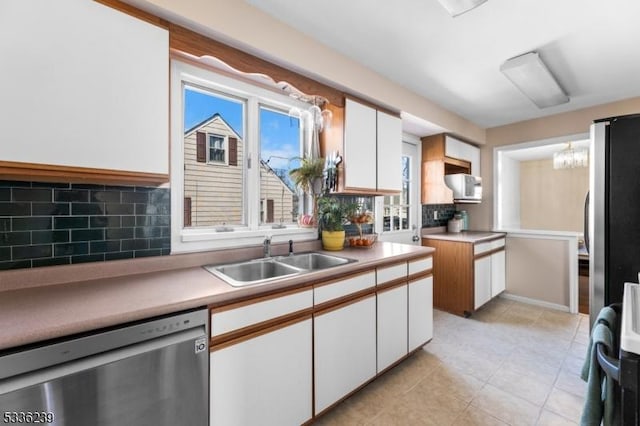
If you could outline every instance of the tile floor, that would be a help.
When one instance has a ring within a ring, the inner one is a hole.
[[[434,311],[434,339],[421,350],[318,419],[318,425],[461,425],[573,425],[579,423],[586,386],[579,376],[589,338],[588,316],[570,314],[525,304],[497,297],[467,320],[438,310]]]

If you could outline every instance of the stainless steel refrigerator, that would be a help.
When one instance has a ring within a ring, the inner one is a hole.
[[[635,114],[596,120],[591,127],[590,177],[590,202],[588,207],[590,220],[588,226],[589,269],[590,317],[592,324],[603,306],[622,301],[625,282],[638,282],[638,274],[640,270],[640,114]]]

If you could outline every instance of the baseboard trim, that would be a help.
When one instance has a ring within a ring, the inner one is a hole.
[[[503,293],[498,296],[506,299],[524,303],[543,307],[561,311],[566,312],[571,312],[568,306],[558,304],[525,297],[511,294],[507,293]]]

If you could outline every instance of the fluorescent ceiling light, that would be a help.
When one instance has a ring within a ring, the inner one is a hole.
[[[438,0],[445,9],[454,17],[464,13],[477,7],[488,0]]]
[[[544,108],[565,103],[569,101],[569,97],[559,85],[554,77],[542,61],[537,52],[531,52],[512,58],[506,61],[501,65],[500,70],[519,90],[540,108]]]

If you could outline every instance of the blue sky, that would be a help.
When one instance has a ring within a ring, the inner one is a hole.
[[[285,169],[297,167],[298,161],[289,162],[287,159],[300,156],[299,137],[299,120],[290,117],[285,113],[276,112],[266,109],[261,109],[260,118],[261,158],[265,161],[269,160],[269,165],[275,169]],[[189,129],[216,113],[220,114],[243,139],[243,103],[185,88],[185,98],[184,131]]]

